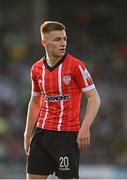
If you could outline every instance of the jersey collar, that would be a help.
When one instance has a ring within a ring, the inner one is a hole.
[[[63,64],[63,62],[65,59],[67,55],[66,53],[58,62],[57,64],[56,64],[52,67],[49,66],[46,60],[46,56],[44,56],[44,59],[43,57],[45,67],[50,71],[52,71],[58,67],[62,62]]]

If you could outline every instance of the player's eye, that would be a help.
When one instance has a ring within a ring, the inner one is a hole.
[[[67,41],[67,37],[64,37],[64,41]]]
[[[58,37],[54,39],[56,40],[54,41],[60,41],[62,39]]]

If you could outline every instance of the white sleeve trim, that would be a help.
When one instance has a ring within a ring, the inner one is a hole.
[[[42,94],[39,92],[31,92],[31,95],[34,96],[40,96]]]
[[[95,88],[95,85],[93,84],[89,86],[84,88],[80,91],[85,92],[86,92],[91,90]]]

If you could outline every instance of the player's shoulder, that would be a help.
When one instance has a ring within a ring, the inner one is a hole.
[[[36,62],[32,65],[32,69],[39,67],[42,67],[43,62],[43,58],[42,58],[38,60],[36,60]]]
[[[85,62],[82,60],[77,58],[70,54],[68,54],[68,59],[72,62],[74,66],[85,65]]]

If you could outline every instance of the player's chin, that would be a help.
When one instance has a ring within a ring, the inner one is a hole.
[[[61,51],[58,53],[60,57],[61,57],[65,55],[65,51]]]

